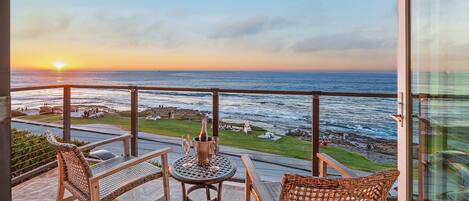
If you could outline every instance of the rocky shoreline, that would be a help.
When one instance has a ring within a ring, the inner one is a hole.
[[[338,132],[326,130],[327,131],[321,131],[321,141],[327,143],[327,146],[331,146],[340,147],[360,154],[375,162],[386,163],[396,163],[397,159],[397,144],[396,140],[387,139],[370,137],[353,133]],[[141,112],[142,116],[154,115],[166,119],[193,120],[199,120],[211,113],[208,112],[189,109],[183,109],[175,107],[168,107],[160,106],[162,107],[151,108]],[[311,141],[311,136],[310,132],[300,129],[294,129],[287,132],[284,136],[292,136],[300,140]],[[266,130],[266,133],[270,129],[257,126]],[[252,125],[256,125],[254,121]]]
[[[364,156],[373,161],[383,163],[397,163],[397,141],[389,139],[377,138],[351,133],[340,132],[325,130],[327,131],[321,131],[320,141],[324,144],[322,145],[339,147],[344,148],[348,150],[356,152]],[[292,136],[305,141],[311,141],[311,133],[307,131],[300,129],[295,129],[286,133],[287,136]]]
[[[188,120],[200,120],[206,116],[207,116],[208,112],[195,110],[191,109],[183,109],[175,107],[171,107],[161,106],[159,107],[151,108],[144,110],[140,112],[140,116],[157,116],[164,119],[169,119]]]

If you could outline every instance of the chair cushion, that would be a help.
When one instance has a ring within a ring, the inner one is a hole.
[[[99,181],[100,195],[100,199],[104,201],[113,200],[119,196],[132,189],[149,181],[162,177],[161,169],[147,162],[145,162],[136,165],[124,170],[120,171],[105,178]],[[134,158],[129,156],[124,156],[122,157],[117,157],[97,164],[91,167],[92,173],[95,174],[105,171],[117,166],[122,163]]]
[[[111,152],[106,150],[101,149],[99,150],[91,151],[88,156],[90,158],[102,160],[108,160],[116,157],[116,155]]]

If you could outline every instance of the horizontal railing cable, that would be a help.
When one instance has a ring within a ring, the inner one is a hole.
[[[35,176],[42,173],[46,170],[54,168],[57,166],[56,160],[54,160],[50,162],[40,166],[27,172],[20,175],[16,176],[12,178],[12,184],[15,185],[22,182],[23,181]]]
[[[351,92],[336,92],[314,91],[304,91],[282,90],[262,90],[240,89],[207,88],[197,88],[175,87],[144,86],[136,86],[128,85],[130,86],[116,85],[48,85],[44,86],[26,87],[12,88],[11,92],[39,90],[61,88],[66,87],[75,88],[98,89],[113,89],[128,90],[133,89],[155,91],[197,92],[205,92],[207,93],[215,91],[222,93],[254,94],[279,95],[297,95],[308,96],[312,95],[329,96],[359,97],[365,97],[388,98],[395,98],[398,96],[393,93],[373,93]]]
[[[33,152],[29,152],[25,154],[19,156],[15,156],[15,157],[11,159],[13,160],[17,160],[22,159],[26,157],[26,158],[38,157],[40,155],[35,155],[38,154],[51,153],[55,153],[55,151],[54,151],[50,148],[49,147],[45,147],[45,148],[40,149],[32,151]],[[28,156],[33,156],[31,157],[27,157]]]
[[[12,148],[16,148],[21,146],[19,145],[26,146],[27,146],[31,148],[31,147],[34,148],[44,146],[44,144],[42,144],[30,145],[30,141],[29,143],[18,143],[11,146]]]

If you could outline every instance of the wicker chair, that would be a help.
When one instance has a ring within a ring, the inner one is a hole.
[[[172,150],[167,148],[151,152],[138,157],[131,157],[129,153],[129,142],[131,135],[124,135],[78,147],[72,144],[58,142],[53,135],[47,133],[47,138],[51,146],[57,151],[58,171],[59,183],[58,187],[57,200],[70,200],[77,199],[81,201],[110,201],[144,183],[162,177],[163,181],[164,200],[169,200],[169,191],[168,168],[167,154]],[[89,165],[82,152],[93,149],[96,147],[116,141],[122,141],[124,146],[124,155],[104,161],[100,162],[92,166]],[[145,161],[159,156],[161,156],[162,168],[159,168]],[[64,190],[67,189],[73,196],[64,199]]]
[[[344,178],[323,178],[308,176],[302,176],[286,174],[282,177],[281,187],[262,182],[256,173],[252,162],[248,156],[241,157],[246,170],[246,176],[245,201],[251,201],[251,193],[256,201],[271,201],[276,200],[285,201],[332,200],[356,200],[365,201],[369,200],[384,201],[388,198],[388,193],[393,183],[397,178],[399,174],[398,170],[386,170],[366,177]]]

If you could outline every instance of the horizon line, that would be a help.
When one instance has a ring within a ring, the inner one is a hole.
[[[299,72],[297,73],[305,72],[336,72],[338,73],[343,72],[368,72],[385,73],[398,72],[395,70],[162,70],[140,69],[135,70],[125,69],[114,70],[98,69],[94,70],[76,69],[64,70],[42,69],[12,69],[11,72],[23,72],[27,71],[32,72],[58,72],[56,73],[63,72],[280,72],[278,73],[285,72]]]

